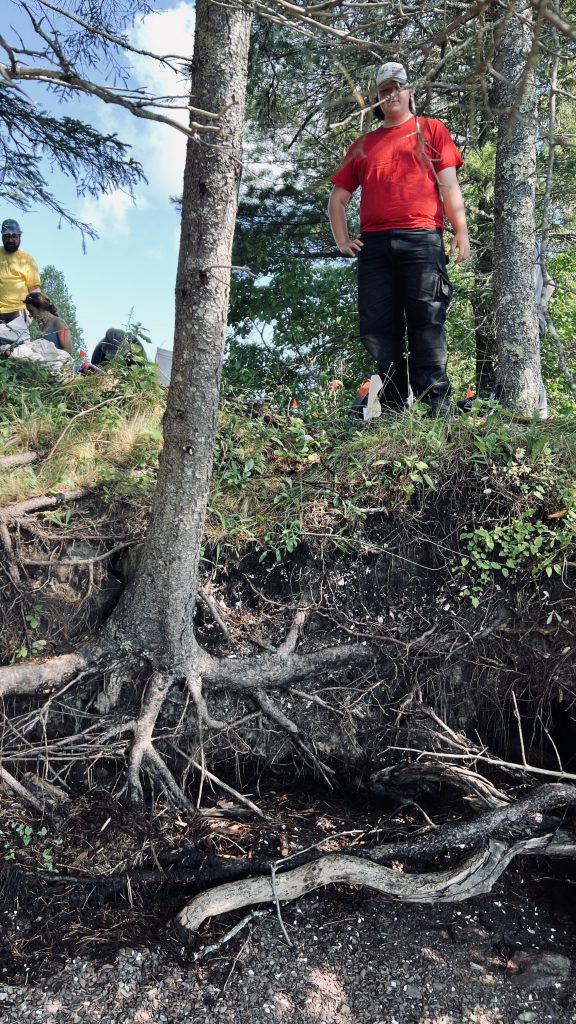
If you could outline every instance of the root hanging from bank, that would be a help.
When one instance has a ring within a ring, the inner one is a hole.
[[[328,779],[330,772],[305,741],[297,725],[287,717],[267,691],[288,689],[294,682],[358,665],[366,665],[374,660],[374,653],[365,645],[342,645],[303,655],[295,653],[301,629],[307,618],[305,610],[298,610],[285,639],[274,653],[261,657],[236,660],[214,657],[194,641],[190,643],[189,663],[180,669],[165,664],[164,651],[146,648],[139,638],[127,635],[112,617],[99,636],[72,652],[47,659],[33,659],[0,668],[0,696],[43,695],[57,699],[57,693],[72,690],[80,680],[104,674],[112,664],[128,678],[150,671],[139,711],[131,724],[132,738],[130,743],[126,788],[129,801],[136,806],[144,801],[143,775],[158,786],[172,804],[189,813],[195,813],[195,809],[155,746],[155,729],[170,690],[177,685],[190,697],[197,713],[200,736],[204,729],[213,732],[231,727],[232,723],[213,716],[209,708],[209,695],[224,690],[240,695],[256,705],[262,718],[286,733],[308,762]],[[49,762],[52,743],[46,736],[43,754]],[[80,743],[91,742],[88,733],[82,733]],[[121,732],[129,732],[124,722]]]

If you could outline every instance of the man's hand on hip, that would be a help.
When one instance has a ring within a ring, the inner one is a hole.
[[[341,254],[346,256],[357,257],[364,244],[359,236],[356,238],[341,245],[337,245]]]

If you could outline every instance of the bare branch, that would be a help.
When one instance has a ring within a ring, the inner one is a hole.
[[[0,467],[7,468],[14,468],[30,464],[36,461],[39,457],[38,453],[30,451],[4,456],[0,458]]]
[[[530,0],[532,7],[541,12],[543,17],[553,25],[564,36],[576,41],[576,25],[573,23],[561,17],[559,13],[542,0]]]
[[[72,77],[64,71],[60,71],[47,67],[28,68],[18,65],[15,72],[6,66],[0,64],[0,72],[9,84],[18,81],[35,81],[50,85],[58,85],[69,91],[81,92],[98,98],[105,103],[119,106],[129,111],[134,116],[164,124],[177,130],[188,137],[197,138],[198,131],[216,133],[221,129],[216,125],[208,125],[193,121],[187,126],[174,119],[147,109],[154,106],[154,97],[131,99],[116,91],[79,77]],[[205,111],[200,111],[190,108],[192,112],[208,119],[219,120],[222,115]]]
[[[165,64],[177,73],[182,71],[171,64],[172,59],[187,64],[190,59],[182,55],[173,54],[161,55],[131,45],[126,38],[116,36],[97,27],[55,4],[51,3],[47,0],[37,0],[41,5],[83,28],[92,35],[95,35],[119,47],[124,51],[147,57],[160,63]]]

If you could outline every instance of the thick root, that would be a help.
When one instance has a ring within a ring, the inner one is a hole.
[[[31,660],[25,663],[4,666],[0,668],[0,697],[5,697],[11,694],[31,694],[39,692],[47,692],[71,677],[91,669],[96,670],[100,667],[104,667],[102,660],[106,652],[86,645],[77,651],[43,660]]]
[[[518,842],[510,846],[502,842],[490,841],[484,849],[476,852],[463,863],[448,871],[410,875],[347,855],[329,855],[314,862],[271,877],[260,877],[224,884],[196,897],[178,914],[177,923],[191,931],[197,930],[206,918],[255,904],[293,900],[328,884],[358,885],[373,889],[400,901],[425,903],[460,902],[489,891],[514,857],[527,854],[576,856],[576,844],[556,841],[554,836],[548,835]]]

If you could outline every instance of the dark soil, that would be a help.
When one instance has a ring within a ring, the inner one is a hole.
[[[78,955],[55,961],[48,950],[40,972],[29,973],[25,959],[18,974],[0,969],[0,1018],[4,1024],[43,1020],[43,1024],[98,1021],[104,1024],[195,1024],[199,1021],[228,1021],[241,1024],[288,1020],[304,1024],[525,1024],[552,1021],[568,1024],[576,1019],[574,994],[575,918],[568,910],[568,887],[562,887],[562,909],[555,908],[541,882],[513,870],[493,894],[460,906],[427,907],[401,905],[361,892],[331,892],[309,897],[282,909],[283,924],[292,946],[288,946],[273,911],[264,912],[226,945],[196,963],[193,947],[159,944],[108,949],[100,955],[80,949]],[[212,938],[225,927],[222,922],[210,928]]]
[[[272,823],[201,817],[186,825],[175,812],[158,807],[138,816],[103,793],[92,793],[69,807],[64,824],[56,830],[24,817],[18,807],[5,801],[1,824],[5,861],[1,920],[3,954],[0,963],[0,1022],[7,1024],[41,1020],[49,1024],[98,1020],[104,1024],[192,1024],[204,1020],[260,1023],[288,1019],[305,1024],[521,1024],[576,1021],[574,970],[576,963],[576,877],[569,866],[530,860],[515,862],[491,894],[459,905],[404,905],[365,891],[336,887],[281,907],[284,932],[274,910],[263,908],[227,943],[208,953],[244,914],[209,920],[196,936],[184,937],[170,922],[195,889],[193,884],[180,884],[173,868],[163,867],[168,884],[134,885],[112,897],[97,885],[139,867],[165,863],[169,852],[196,848],[231,857],[285,856],[318,842],[324,851],[369,844],[428,828],[419,808],[395,810],[356,805],[353,816],[343,799],[278,791],[259,798]],[[45,850],[50,850],[54,869],[34,878],[31,871],[46,868]],[[21,838],[28,823],[33,833],[27,846]],[[222,800],[217,812],[230,811]],[[73,874],[86,883],[67,881]]]

